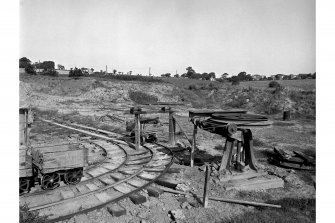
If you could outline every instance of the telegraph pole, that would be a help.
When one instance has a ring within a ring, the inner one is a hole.
[[[149,77],[151,74],[151,67],[149,67]]]

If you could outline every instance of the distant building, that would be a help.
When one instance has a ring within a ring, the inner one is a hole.
[[[63,70],[55,69],[56,72],[58,72],[58,75],[69,75],[70,71],[71,70]]]
[[[276,79],[276,75],[271,75],[271,79],[274,80]]]
[[[276,75],[275,75],[277,80],[283,80],[283,79],[285,75],[283,74],[278,74]]]
[[[264,75],[254,74],[256,75],[252,75],[252,79],[255,81],[257,81],[261,80],[266,76]]]
[[[290,80],[293,80],[298,78],[298,75],[290,74],[289,77]]]
[[[302,73],[298,75],[298,79],[308,79],[312,77],[312,74],[304,74]]]

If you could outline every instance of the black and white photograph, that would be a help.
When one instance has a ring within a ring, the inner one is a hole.
[[[17,80],[15,91],[19,94],[14,108],[18,125],[14,125],[16,152],[19,139],[19,151],[13,159],[18,173],[13,181],[17,210],[18,222],[103,223],[138,223],[295,222],[316,222],[316,124],[316,82],[325,76],[316,75],[317,62],[316,33],[316,0],[18,0],[18,52],[15,56],[15,67],[19,58],[18,74],[13,75]],[[332,150],[330,145],[321,149]]]

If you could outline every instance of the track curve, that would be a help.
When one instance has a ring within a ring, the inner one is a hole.
[[[48,192],[20,198],[20,203],[29,203],[30,210],[38,210],[40,215],[49,215],[48,222],[54,222],[70,218],[78,214],[86,213],[96,209],[101,208],[107,204],[119,201],[125,198],[131,194],[140,191],[152,183],[167,172],[167,171],[173,163],[174,157],[172,151],[168,148],[162,145],[156,144],[146,144],[139,149],[141,150],[135,150],[134,144],[117,139],[120,134],[90,127],[74,123],[69,124],[59,123],[48,120],[42,120],[51,124],[77,131],[99,139],[89,139],[90,143],[100,146],[107,152],[107,157],[104,162],[93,168],[86,170],[85,175],[80,183],[74,185],[62,187]],[[122,156],[118,151],[125,151],[125,159],[120,161]],[[115,167],[115,160],[119,160]],[[109,160],[114,157],[110,163]]]

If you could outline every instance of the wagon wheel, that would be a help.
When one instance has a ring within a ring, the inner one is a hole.
[[[79,183],[81,180],[81,178],[83,174],[83,170],[81,169],[75,169],[73,170],[69,170],[64,176],[64,180],[65,184],[69,184],[73,185]]]
[[[50,174],[46,174],[42,177],[41,184],[41,188],[44,190],[51,190],[56,188],[60,186],[59,181],[60,183],[60,177],[58,173],[48,173]]]
[[[19,181],[19,189],[20,195],[26,192],[29,192],[30,186],[30,179],[28,178],[20,178]]]

